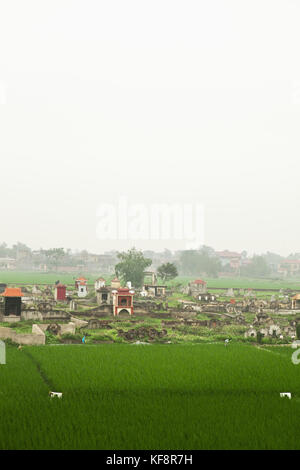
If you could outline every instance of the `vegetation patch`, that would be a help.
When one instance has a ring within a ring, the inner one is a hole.
[[[149,346],[130,344],[87,345],[80,347],[68,345],[28,347],[33,360],[25,354],[26,346],[21,350],[7,346],[7,364],[1,368],[0,382],[1,398],[0,449],[6,449],[228,449],[300,449],[299,431],[300,407],[299,370],[290,360],[291,348],[276,347],[276,355],[271,353],[275,346],[257,348],[242,343],[231,343],[226,347],[222,344],[207,344],[199,338],[190,344],[153,344]],[[41,376],[36,363],[54,389],[63,393],[63,400],[51,400],[48,395],[49,388]],[[281,399],[279,395],[284,390],[292,393],[292,400]]]

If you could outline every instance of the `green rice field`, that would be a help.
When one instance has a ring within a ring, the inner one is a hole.
[[[47,284],[52,285],[58,280],[63,283],[68,284],[74,285],[75,279],[79,276],[83,276],[87,278],[89,284],[93,284],[96,279],[101,275],[82,273],[65,273],[45,272],[45,273],[37,271],[38,272],[29,272],[7,271],[0,271],[0,282],[11,284],[29,284],[27,285],[36,284]]]
[[[273,289],[300,289],[300,279],[264,279],[238,278],[240,277],[232,278],[205,278],[204,279],[207,283],[208,289],[216,288],[220,288],[229,289],[227,288],[246,289],[250,288],[253,289],[262,289],[266,290]],[[175,286],[179,283],[186,284],[191,281],[195,279],[195,277],[178,277],[173,280],[166,283],[171,286]]]
[[[52,285],[58,280],[68,285],[74,285],[75,280],[79,275],[88,278],[88,285],[93,285],[95,280],[102,275],[108,282],[115,276],[113,275],[105,275],[101,273],[97,274],[93,273],[72,273],[38,272],[0,271],[0,282],[11,284],[25,284],[29,285],[36,284],[47,284]],[[273,289],[289,288],[292,289],[300,289],[300,279],[287,279],[283,280],[261,279],[239,278],[205,278],[208,288],[241,288],[266,289],[264,290]],[[186,285],[195,277],[178,277],[165,283],[170,287],[173,287],[179,284]]]
[[[160,344],[144,345],[122,344],[90,345],[54,345],[18,348],[7,345],[7,365],[0,365],[0,449],[165,449],[300,449],[300,367],[291,363],[292,348],[258,348],[251,345],[233,343],[226,347],[221,343],[211,344]],[[49,390],[63,392],[63,399],[49,398]],[[292,399],[280,398],[279,392],[292,392]]]

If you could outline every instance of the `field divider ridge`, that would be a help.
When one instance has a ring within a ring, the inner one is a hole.
[[[43,370],[41,365],[39,361],[34,357],[32,356],[28,350],[23,350],[23,352],[33,363],[35,365],[40,376],[44,382],[49,388],[49,390],[55,390],[55,386],[54,385],[47,375],[45,371]]]

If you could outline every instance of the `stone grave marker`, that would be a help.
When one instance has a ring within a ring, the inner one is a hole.
[[[6,364],[6,348],[5,341],[4,343],[1,339],[0,342],[0,364]]]
[[[234,292],[233,288],[229,288],[227,291],[226,296],[230,297],[234,297]]]

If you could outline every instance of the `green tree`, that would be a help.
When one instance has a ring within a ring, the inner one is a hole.
[[[29,255],[31,254],[31,250],[27,245],[20,242],[17,242],[17,244],[14,244],[12,247],[12,252],[16,258],[17,257],[20,252],[26,253]]]
[[[253,277],[264,277],[269,275],[271,270],[264,257],[262,256],[254,255],[252,259],[250,264],[246,266],[241,269],[241,274],[246,276]]]
[[[162,264],[157,270],[158,275],[165,281],[173,279],[178,276],[178,274],[176,266],[172,263],[167,262],[167,263]]]
[[[142,252],[132,248],[126,252],[122,252],[117,254],[117,258],[121,261],[115,266],[115,272],[117,276],[121,278],[124,283],[130,281],[134,287],[141,287],[143,283],[144,273],[145,269],[152,265],[152,260],[144,257]]]
[[[181,251],[179,260],[180,266],[180,270],[183,275],[192,276],[197,275],[199,270],[199,259],[198,252],[195,250],[183,250],[185,251]]]
[[[221,264],[219,260],[213,253],[212,249],[204,246],[199,250],[186,250],[181,252],[179,261],[180,265],[180,271],[182,275],[194,276],[198,276],[203,273],[207,274],[209,276],[213,277],[217,277],[218,273],[221,269]]]
[[[217,277],[218,273],[221,269],[221,264],[219,260],[215,255],[213,249],[209,247],[203,246],[200,251],[199,254],[199,258],[200,272],[205,272],[208,276],[213,277]]]
[[[57,269],[59,262],[63,257],[64,259],[65,253],[64,248],[51,248],[53,249],[43,250],[42,251],[44,255],[45,255],[47,259],[49,264],[53,266]]]
[[[12,251],[4,241],[0,246],[0,257],[8,257],[12,255]]]

